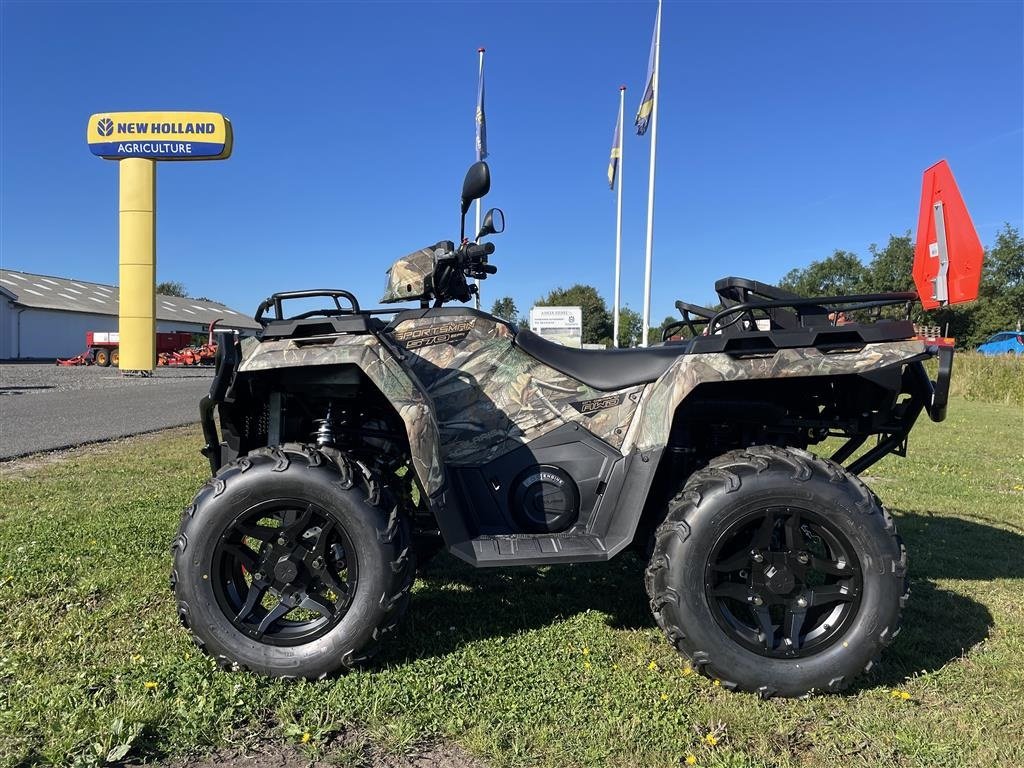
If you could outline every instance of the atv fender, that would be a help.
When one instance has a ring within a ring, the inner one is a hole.
[[[352,365],[362,371],[394,406],[406,428],[413,466],[420,482],[428,496],[433,496],[442,488],[444,480],[441,458],[439,433],[433,409],[419,382],[395,358],[391,351],[374,335],[345,335],[310,339],[283,339],[242,346],[243,359],[238,370],[243,374],[274,369],[332,365]]]
[[[698,385],[707,383],[746,380],[793,378],[861,374],[922,359],[929,355],[922,341],[910,340],[869,344],[858,349],[836,350],[823,350],[812,347],[784,349],[747,356],[735,356],[723,353],[689,354],[677,359],[661,377],[645,390],[640,406],[640,412],[626,437],[623,447],[624,455],[632,447],[641,452],[663,447],[667,442],[676,410]]]

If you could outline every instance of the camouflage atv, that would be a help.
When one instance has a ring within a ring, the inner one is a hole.
[[[504,228],[500,211],[492,209],[475,241],[441,242],[402,258],[390,268],[383,302],[419,301],[418,308],[366,310],[344,289],[276,293],[258,308],[259,338],[222,336],[212,388],[200,407],[212,475],[184,514],[174,546],[173,583],[180,617],[202,647],[225,666],[272,675],[318,678],[363,662],[398,624],[407,608],[417,565],[442,548],[476,567],[607,561],[632,546],[648,558],[645,584],[654,616],[673,646],[727,688],[783,696],[840,690],[865,669],[896,636],[908,591],[906,553],[889,512],[857,475],[891,452],[903,455],[909,432],[923,410],[936,422],[944,418],[953,350],[917,337],[910,321],[843,322],[845,318],[918,299],[915,292],[807,299],[746,279],[719,280],[720,312],[678,303],[691,337],[640,349],[597,351],[566,348],[474,308],[443,306],[474,295],[468,278],[483,279],[496,271],[482,238]],[[922,266],[941,302],[963,300],[981,265],[953,212],[960,197],[947,185],[941,189],[938,256]],[[490,189],[488,166],[477,162],[465,177],[461,213]],[[282,306],[299,298],[329,305],[288,316]],[[937,381],[930,381],[923,363],[938,356]],[[829,459],[807,450],[830,439]]]

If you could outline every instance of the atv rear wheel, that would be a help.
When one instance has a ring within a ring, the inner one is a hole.
[[[801,450],[764,446],[726,453],[692,476],[670,505],[667,517],[657,531],[645,583],[656,620],[677,649],[692,660],[697,669],[731,689],[759,692],[762,696],[802,696],[816,690],[838,691],[866,669],[898,632],[901,611],[907,596],[906,553],[887,510],[861,481],[836,464]]]
[[[292,444],[256,451],[223,467],[198,493],[185,512],[173,547],[174,563],[171,579],[182,623],[190,629],[198,645],[228,669],[236,666],[275,676],[317,678],[354,665],[371,655],[378,640],[395,628],[405,612],[414,575],[409,528],[377,477],[361,464],[341,457],[335,460],[308,446]]]

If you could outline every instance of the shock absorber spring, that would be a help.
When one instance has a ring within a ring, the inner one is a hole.
[[[329,401],[327,411],[324,418],[315,421],[317,428],[315,435],[316,444],[318,448],[335,447],[335,440],[332,410],[333,403]]]

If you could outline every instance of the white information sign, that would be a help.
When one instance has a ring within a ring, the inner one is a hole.
[[[566,346],[581,348],[582,344],[582,311],[580,307],[564,307],[536,306],[530,309],[530,330],[547,339]]]

